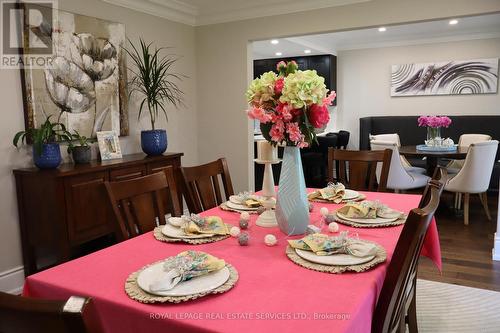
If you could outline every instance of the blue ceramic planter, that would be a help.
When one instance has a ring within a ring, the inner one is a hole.
[[[168,142],[167,139],[167,135],[166,130],[150,130],[146,131],[141,131],[141,146],[144,153],[151,156],[161,155],[162,153],[166,151]]]
[[[48,144],[43,144],[41,154],[36,154],[33,148],[33,157],[34,163],[38,168],[43,169],[52,169],[57,168],[60,164],[62,159],[61,158],[60,147],[58,143],[52,143]]]

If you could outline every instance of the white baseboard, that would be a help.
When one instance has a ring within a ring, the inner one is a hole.
[[[19,266],[6,271],[0,272],[0,291],[1,291],[13,294],[21,294],[23,287],[25,278],[24,275],[24,270],[23,266]]]

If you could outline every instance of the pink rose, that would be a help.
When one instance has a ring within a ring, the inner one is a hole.
[[[270,121],[271,121],[272,118],[271,117],[265,110],[259,107],[253,107],[249,110],[247,110],[247,114],[250,119],[254,119],[259,121],[262,123],[266,123]]]
[[[321,128],[327,124],[330,120],[328,109],[326,105],[323,105],[313,104],[310,109],[309,116],[309,122],[316,128]]]
[[[287,132],[290,140],[296,143],[299,143],[302,139],[302,134],[299,127],[298,123],[294,122],[287,124],[286,129]]]
[[[280,95],[284,86],[284,79],[283,77],[279,77],[275,82],[274,91],[275,94]]]

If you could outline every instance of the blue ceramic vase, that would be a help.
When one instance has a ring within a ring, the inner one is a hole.
[[[52,169],[57,168],[60,164],[62,159],[61,156],[60,147],[58,143],[51,143],[47,144],[43,144],[41,153],[37,154],[33,148],[33,157],[34,163],[38,168],[43,169]]]
[[[287,235],[295,235],[304,234],[309,223],[309,207],[302,164],[301,160],[300,149],[294,146],[285,146],[277,196],[276,213],[277,222],[281,231]]]
[[[153,130],[141,131],[141,146],[144,153],[151,156],[161,155],[166,151],[168,142],[167,139],[167,135],[166,130]]]

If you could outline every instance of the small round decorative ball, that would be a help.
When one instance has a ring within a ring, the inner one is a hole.
[[[260,215],[265,212],[266,208],[265,210],[265,207],[262,206],[258,207],[257,212],[259,215]]]
[[[242,212],[240,215],[240,220],[246,220],[246,221],[250,220],[250,214],[247,212]]]
[[[264,239],[265,244],[269,246],[273,246],[277,244],[277,238],[272,234],[267,234]]]
[[[328,215],[329,211],[327,207],[321,207],[320,212],[320,214],[324,217]]]
[[[329,214],[325,216],[325,222],[329,224],[333,222],[335,222],[335,216],[331,214]]]
[[[312,203],[309,203],[309,212],[312,212],[314,207]]]
[[[335,222],[331,222],[328,226],[329,231],[332,232],[337,232],[339,229],[339,225]]]
[[[249,242],[250,237],[248,233],[244,232],[238,236],[238,239],[239,245],[243,246],[247,246]]]
[[[236,237],[239,236],[240,232],[241,232],[239,227],[235,226],[234,226],[233,227],[232,226],[230,230],[230,234],[232,237]]]
[[[249,224],[248,220],[240,219],[239,221],[239,225],[241,229],[246,229],[248,228]]]

